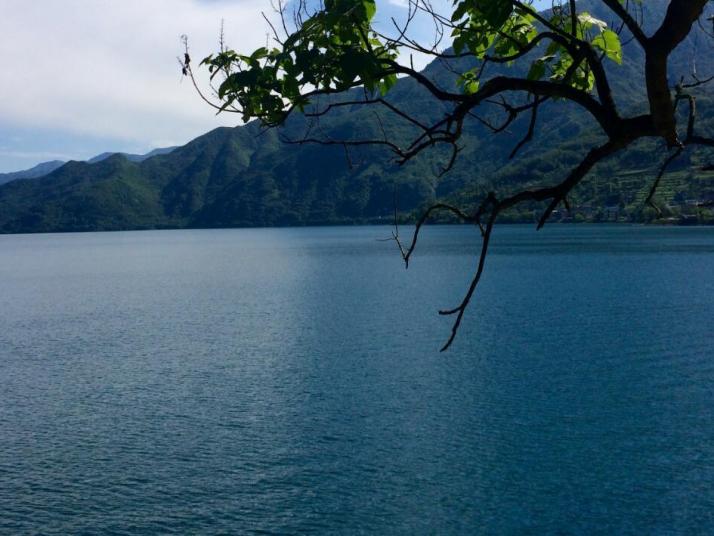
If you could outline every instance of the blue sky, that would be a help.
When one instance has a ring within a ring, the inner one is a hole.
[[[188,34],[193,58],[201,58],[216,49],[220,22],[224,19],[228,45],[239,50],[251,50],[266,43],[266,26],[259,13],[271,10],[269,0],[3,0],[0,21],[0,49],[3,53],[3,97],[0,101],[0,172],[24,169],[47,160],[85,159],[105,151],[144,153],[154,148],[183,144],[214,127],[239,125],[239,117],[231,114],[216,116],[198,98],[187,81],[181,79],[176,57],[181,51],[180,34]],[[401,0],[378,0],[378,19],[386,24],[391,16],[403,17],[406,11]],[[428,32],[427,25],[417,30]]]

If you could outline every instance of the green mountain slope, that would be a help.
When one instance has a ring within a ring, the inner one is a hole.
[[[345,107],[316,120],[294,115],[282,129],[264,131],[255,123],[233,128],[218,128],[171,152],[135,163],[118,154],[96,163],[71,162],[40,179],[16,181],[0,186],[0,232],[37,232],[196,227],[266,226],[391,221],[395,203],[402,214],[412,211],[437,198],[449,198],[468,205],[490,188],[502,191],[559,180],[598,139],[591,121],[577,107],[558,103],[543,106],[536,138],[512,161],[507,157],[524,132],[526,118],[512,125],[506,133],[494,136],[475,120],[467,125],[456,165],[446,176],[436,178],[448,155],[445,150],[431,150],[402,166],[397,166],[382,147],[363,147],[346,151],[343,147],[283,142],[303,139],[306,135],[328,139],[388,138],[401,143],[413,138],[413,127],[398,117],[371,108]],[[601,164],[575,193],[572,203],[583,208],[579,216],[589,219],[603,218],[601,207],[609,207],[606,217],[652,219],[655,211],[642,209],[646,191],[666,153],[656,142],[646,142]],[[664,180],[658,200],[661,205],[691,206],[691,201],[714,196],[714,171],[702,170],[714,161],[714,155],[696,151],[683,157]],[[624,66],[610,68],[612,83],[622,109],[632,111],[644,108],[642,54],[634,42],[626,46]],[[394,104],[425,122],[441,117],[445,106],[431,99],[415,81],[402,78],[388,96]],[[672,79],[691,72],[695,56],[700,76],[714,74],[714,61],[710,42],[699,36],[684,43],[671,58]],[[706,95],[699,100],[699,131],[714,134],[714,99]],[[428,66],[424,72],[442,87],[453,87],[454,77],[448,66],[438,61]],[[666,5],[664,0],[648,0],[646,19],[657,21]],[[606,20],[610,18],[594,0],[581,1],[581,7]],[[517,220],[532,220],[533,205],[507,217]],[[697,211],[701,220],[711,217],[708,212]],[[677,215],[683,210],[674,208],[666,214]]]

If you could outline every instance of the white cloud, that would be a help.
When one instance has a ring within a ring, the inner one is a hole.
[[[182,81],[176,57],[181,51],[180,34],[188,34],[194,59],[199,59],[216,49],[220,22],[224,17],[229,45],[239,49],[250,50],[265,43],[266,33],[260,14],[261,9],[271,9],[267,0],[245,0],[234,2],[200,2],[195,0],[3,0],[0,21],[0,48],[3,52],[3,97],[0,101],[0,120],[6,125],[62,130],[73,133],[125,140],[129,144],[145,148],[182,143],[217,125],[236,125],[240,119],[234,115],[214,117],[211,110],[198,98],[187,79]]]
[[[225,19],[227,43],[238,50],[249,51],[266,44],[268,27],[260,16],[261,11],[272,12],[270,0],[0,0],[0,48],[3,63],[0,108],[0,134],[7,146],[0,156],[0,169],[16,169],[37,163],[45,155],[61,155],[73,158],[85,158],[102,151],[144,152],[152,148],[181,144],[217,126],[240,124],[240,118],[234,114],[213,115],[213,110],[201,101],[187,79],[182,80],[176,57],[181,54],[180,34],[188,34],[194,63],[216,50],[221,20]],[[395,35],[392,16],[402,24],[406,19],[405,0],[379,0],[376,25],[387,33]],[[421,15],[411,23],[409,35],[428,45],[434,37],[433,21]],[[412,56],[415,68],[422,68],[433,58],[417,53]],[[434,8],[448,12],[451,0],[433,0]],[[440,49],[451,44],[447,36]],[[406,54],[401,61],[410,62]]]

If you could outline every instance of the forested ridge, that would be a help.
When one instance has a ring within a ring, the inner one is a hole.
[[[412,126],[396,116],[359,107],[346,107],[324,116],[308,117],[294,113],[282,128],[264,129],[256,122],[233,128],[218,128],[173,151],[136,162],[118,154],[96,163],[70,162],[41,178],[13,181],[0,187],[0,232],[41,232],[199,227],[276,226],[392,222],[395,206],[401,218],[407,220],[420,208],[439,199],[458,200],[462,206],[478,199],[496,183],[501,191],[538,185],[563,174],[580,160],[599,135],[590,119],[578,108],[560,102],[543,104],[534,140],[510,160],[509,155],[527,129],[527,119],[516,121],[496,137],[478,121],[466,123],[459,156],[449,173],[439,176],[449,154],[437,149],[421,154],[400,167],[383,148],[297,143],[319,132],[321,139],[346,139],[385,135],[394,140],[410,138]],[[714,212],[706,205],[714,199],[714,153],[710,150],[688,151],[673,163],[664,177],[655,199],[661,214],[643,203],[667,152],[662,142],[645,141],[599,164],[573,193],[569,210],[559,210],[553,221],[655,221],[714,222]],[[622,109],[635,110],[645,106],[641,50],[632,42],[624,46],[624,63],[609,70],[614,92]],[[695,70],[703,77],[714,75],[714,55],[710,44],[690,36],[670,58],[671,83]],[[387,97],[412,116],[432,120],[445,112],[412,80],[402,77]],[[698,89],[698,130],[709,135],[714,134],[714,93],[705,87]],[[439,86],[454,87],[453,65],[437,59],[423,72]],[[532,221],[536,206],[525,205],[499,216],[503,221]],[[645,2],[645,23],[659,19],[667,3],[662,0]],[[584,0],[580,5],[598,16],[598,3]],[[330,103],[323,100],[310,109],[318,113]]]

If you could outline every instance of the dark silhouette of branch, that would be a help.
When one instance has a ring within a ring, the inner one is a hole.
[[[561,202],[565,202],[567,195],[587,174],[598,162],[622,148],[627,141],[623,140],[616,142],[610,142],[591,150],[563,181],[554,186],[532,190],[523,191],[499,201],[493,192],[489,193],[474,215],[469,216],[456,207],[441,203],[430,206],[417,221],[410,246],[405,250],[397,235],[394,236],[407,267],[416,246],[420,230],[434,211],[446,210],[455,214],[463,221],[478,224],[482,234],[482,245],[476,271],[464,297],[456,308],[438,311],[440,315],[456,315],[450,336],[440,351],[445,351],[451,346],[459,329],[465,310],[469,305],[482,276],[493,227],[499,214],[506,210],[526,201],[551,201],[538,224],[538,230],[546,223],[553,211]],[[486,227],[481,225],[481,219],[487,215]]]
[[[527,132],[523,138],[517,144],[509,155],[509,159],[513,159],[521,148],[527,143],[533,139],[534,133],[535,128],[537,120],[537,114],[538,108],[540,104],[544,100],[536,99],[531,109],[531,116]]]
[[[451,315],[456,314],[456,318],[452,326],[451,333],[448,339],[439,351],[445,352],[452,344],[458,332],[465,311],[468,306],[481,279],[484,268],[492,231],[494,224],[499,212],[498,208],[494,207],[492,210],[483,233],[481,250],[476,271],[467,291],[461,303],[455,309],[438,311],[440,315]]]
[[[419,234],[423,226],[434,212],[445,211],[450,212],[456,216],[462,221],[467,222],[474,222],[477,218],[468,215],[455,206],[444,203],[437,203],[432,205],[425,210],[417,221],[412,237],[410,245],[406,248],[402,244],[397,233],[393,233],[393,238],[396,242],[404,260],[406,269],[408,268],[411,256],[415,249],[418,240]]]
[[[679,157],[684,150],[684,147],[678,147],[673,153],[666,158],[659,171],[652,185],[651,186],[647,197],[645,203],[655,210],[660,218],[662,214],[661,210],[653,201],[653,199],[659,186],[661,179],[671,163]]]
[[[648,39],[640,26],[624,5],[618,0],[603,0],[603,3],[609,7],[628,29],[634,38],[643,46],[647,46]]]

